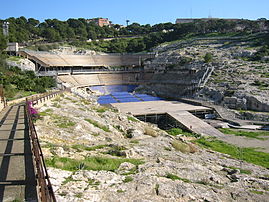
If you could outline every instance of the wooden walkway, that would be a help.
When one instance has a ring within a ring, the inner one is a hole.
[[[7,108],[3,111],[0,112],[0,201],[37,201],[36,179],[34,169],[33,158],[31,148],[31,143],[30,141],[28,124],[24,105],[18,105]]]

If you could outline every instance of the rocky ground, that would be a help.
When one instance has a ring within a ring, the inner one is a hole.
[[[252,56],[262,47],[258,46],[253,46],[254,40],[255,42],[254,36],[246,36],[242,37],[217,37],[193,38],[170,43],[162,44],[154,50],[158,52],[158,57],[147,64],[148,68],[162,69],[166,68],[168,71],[171,67],[180,69],[181,68],[196,68],[200,69],[204,66],[211,66],[215,68],[204,88],[196,93],[196,98],[202,99],[220,104],[224,104],[230,108],[241,109],[247,109],[261,111],[269,111],[269,79],[267,74],[269,70],[269,63],[262,61],[251,61],[246,59]],[[204,57],[206,53],[212,54],[213,60],[209,64],[204,63]],[[185,60],[185,64],[181,64],[181,60]],[[267,116],[267,121],[269,120]]]
[[[154,125],[142,122],[136,119],[129,114],[124,114],[114,109],[102,107],[93,100],[89,102],[71,94],[65,94],[40,108],[42,119],[36,122],[37,130],[42,146],[42,150],[45,156],[54,190],[58,201],[260,201],[268,201],[269,195],[269,173],[268,169],[234,159],[226,155],[201,148],[191,141],[192,137],[186,137],[182,135],[172,136],[159,129]]]

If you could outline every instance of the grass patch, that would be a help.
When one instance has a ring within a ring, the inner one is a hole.
[[[59,96],[58,96],[51,101],[56,102],[60,102],[61,101],[61,97]]]
[[[23,202],[25,200],[23,199],[16,198],[11,202]]]
[[[68,128],[74,126],[76,123],[68,119],[70,118],[63,116],[55,115],[54,113],[52,117],[54,121],[54,122],[56,125],[57,126],[60,128]]]
[[[95,150],[104,148],[108,146],[109,145],[98,145],[89,147],[89,146],[78,144],[74,145],[70,148],[72,148],[78,151],[84,151],[82,150],[91,151],[95,151]]]
[[[116,193],[124,193],[125,191],[120,189],[116,191],[118,192]]]
[[[56,108],[61,108],[61,105],[58,103],[53,103],[53,105],[52,106]]]
[[[269,136],[269,132],[265,131],[258,132],[246,131],[233,129],[225,128],[221,128],[219,129],[222,133],[227,134],[231,134],[237,136],[246,136],[244,137],[259,139],[264,140],[265,138],[258,137],[261,136]]]
[[[169,151],[171,151],[171,148],[167,147],[164,147],[164,150]]]
[[[121,163],[125,162],[129,162],[135,165],[139,165],[145,163],[141,160],[137,159],[116,158],[118,159],[113,158],[99,157],[87,157],[83,160],[79,160],[63,157],[54,156],[53,158],[46,159],[46,165],[48,166],[70,171],[76,171],[80,169],[80,165],[83,164],[83,169],[85,170],[89,170],[100,171],[98,170],[114,171],[118,169]]]
[[[82,99],[79,101],[85,105],[87,105],[91,104],[91,102],[85,99]]]
[[[7,58],[9,59],[8,60],[16,62],[21,61],[19,60],[23,59],[23,57],[15,56],[11,56]]]
[[[94,108],[95,111],[99,113],[103,113],[109,110],[109,108],[105,107],[98,107]]]
[[[197,143],[206,148],[208,148],[218,152],[228,154],[232,157],[238,159],[243,160],[247,162],[262,166],[268,168],[269,168],[269,153],[268,153],[257,151],[256,152],[254,148],[241,148],[224,142],[219,140],[213,139],[200,138],[200,139],[194,141]]]
[[[79,192],[81,193],[77,193],[76,192],[75,197],[80,198],[82,198],[83,194],[84,193]]]
[[[130,176],[126,176],[124,180],[122,181],[125,183],[127,183],[133,181],[133,178]]]
[[[197,149],[193,146],[177,140],[175,140],[171,143],[172,145],[175,149],[175,150],[179,151],[183,153],[195,153]]]
[[[88,179],[88,184],[94,186],[96,186],[100,185],[100,181],[96,181],[92,179]]]
[[[193,133],[185,131],[179,128],[172,128],[168,130],[166,130],[167,133],[173,136],[181,135],[193,137],[200,137],[200,135]]]
[[[93,133],[90,135],[93,135],[95,137],[99,136],[101,134],[97,133]]]
[[[101,129],[106,132],[110,132],[109,128],[108,127],[101,124],[96,121],[95,121],[91,119],[83,119],[86,121],[90,123],[96,127],[100,128]]]
[[[249,191],[255,194],[261,195],[265,193],[263,191],[251,190]]]
[[[138,144],[139,142],[139,140],[131,140],[130,143],[134,144]]]
[[[68,183],[68,182],[77,181],[79,180],[75,180],[71,177],[73,176],[70,176],[66,178],[65,179],[62,183],[62,185],[64,185]]]
[[[187,183],[190,183],[191,181],[187,179],[179,177],[176,175],[169,173],[167,173],[165,177],[174,181],[176,180],[180,180]]]
[[[52,114],[50,113],[54,110],[50,109],[46,109],[45,111],[37,113],[41,116],[48,116]]]
[[[125,150],[126,150],[126,148],[122,146],[114,145],[110,145],[111,148],[106,152],[105,153],[113,156],[126,157],[126,153],[122,151]]]
[[[127,116],[127,119],[130,121],[134,122],[138,122],[139,121],[135,118],[130,116]]]

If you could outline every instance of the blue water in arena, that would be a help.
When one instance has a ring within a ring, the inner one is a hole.
[[[137,102],[152,101],[163,100],[160,98],[145,94],[136,94],[135,95],[134,90],[137,86],[138,85],[111,85],[107,86],[93,86],[89,88],[94,91],[98,91],[104,94],[98,98],[98,103],[101,104],[120,103],[133,102]]]

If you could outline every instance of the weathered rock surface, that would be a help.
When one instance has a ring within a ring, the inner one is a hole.
[[[46,113],[42,120],[38,120],[36,124],[45,157],[50,158],[54,156],[65,157],[78,160],[82,160],[87,157],[98,156],[113,158],[130,158],[141,159],[145,162],[137,166],[128,162],[121,163],[115,171],[99,170],[88,170],[82,167],[73,172],[49,167],[49,172],[55,193],[58,201],[247,201],[268,201],[269,193],[268,169],[233,159],[226,155],[198,148],[192,153],[183,153],[175,149],[171,144],[176,138],[157,128],[153,125],[131,119],[125,114],[120,113],[115,110],[101,107],[94,102],[85,101],[78,97],[68,94],[54,100],[50,105],[44,106],[38,110]],[[127,157],[112,156],[106,152],[114,148],[121,148]],[[147,135],[144,128],[149,128],[155,132],[155,136]],[[250,174],[241,173],[240,169],[249,170]],[[94,149],[84,149],[100,145],[105,146]],[[96,124],[89,123],[87,119],[94,120]],[[110,131],[102,130],[105,125]],[[126,135],[128,130],[132,136]]]

